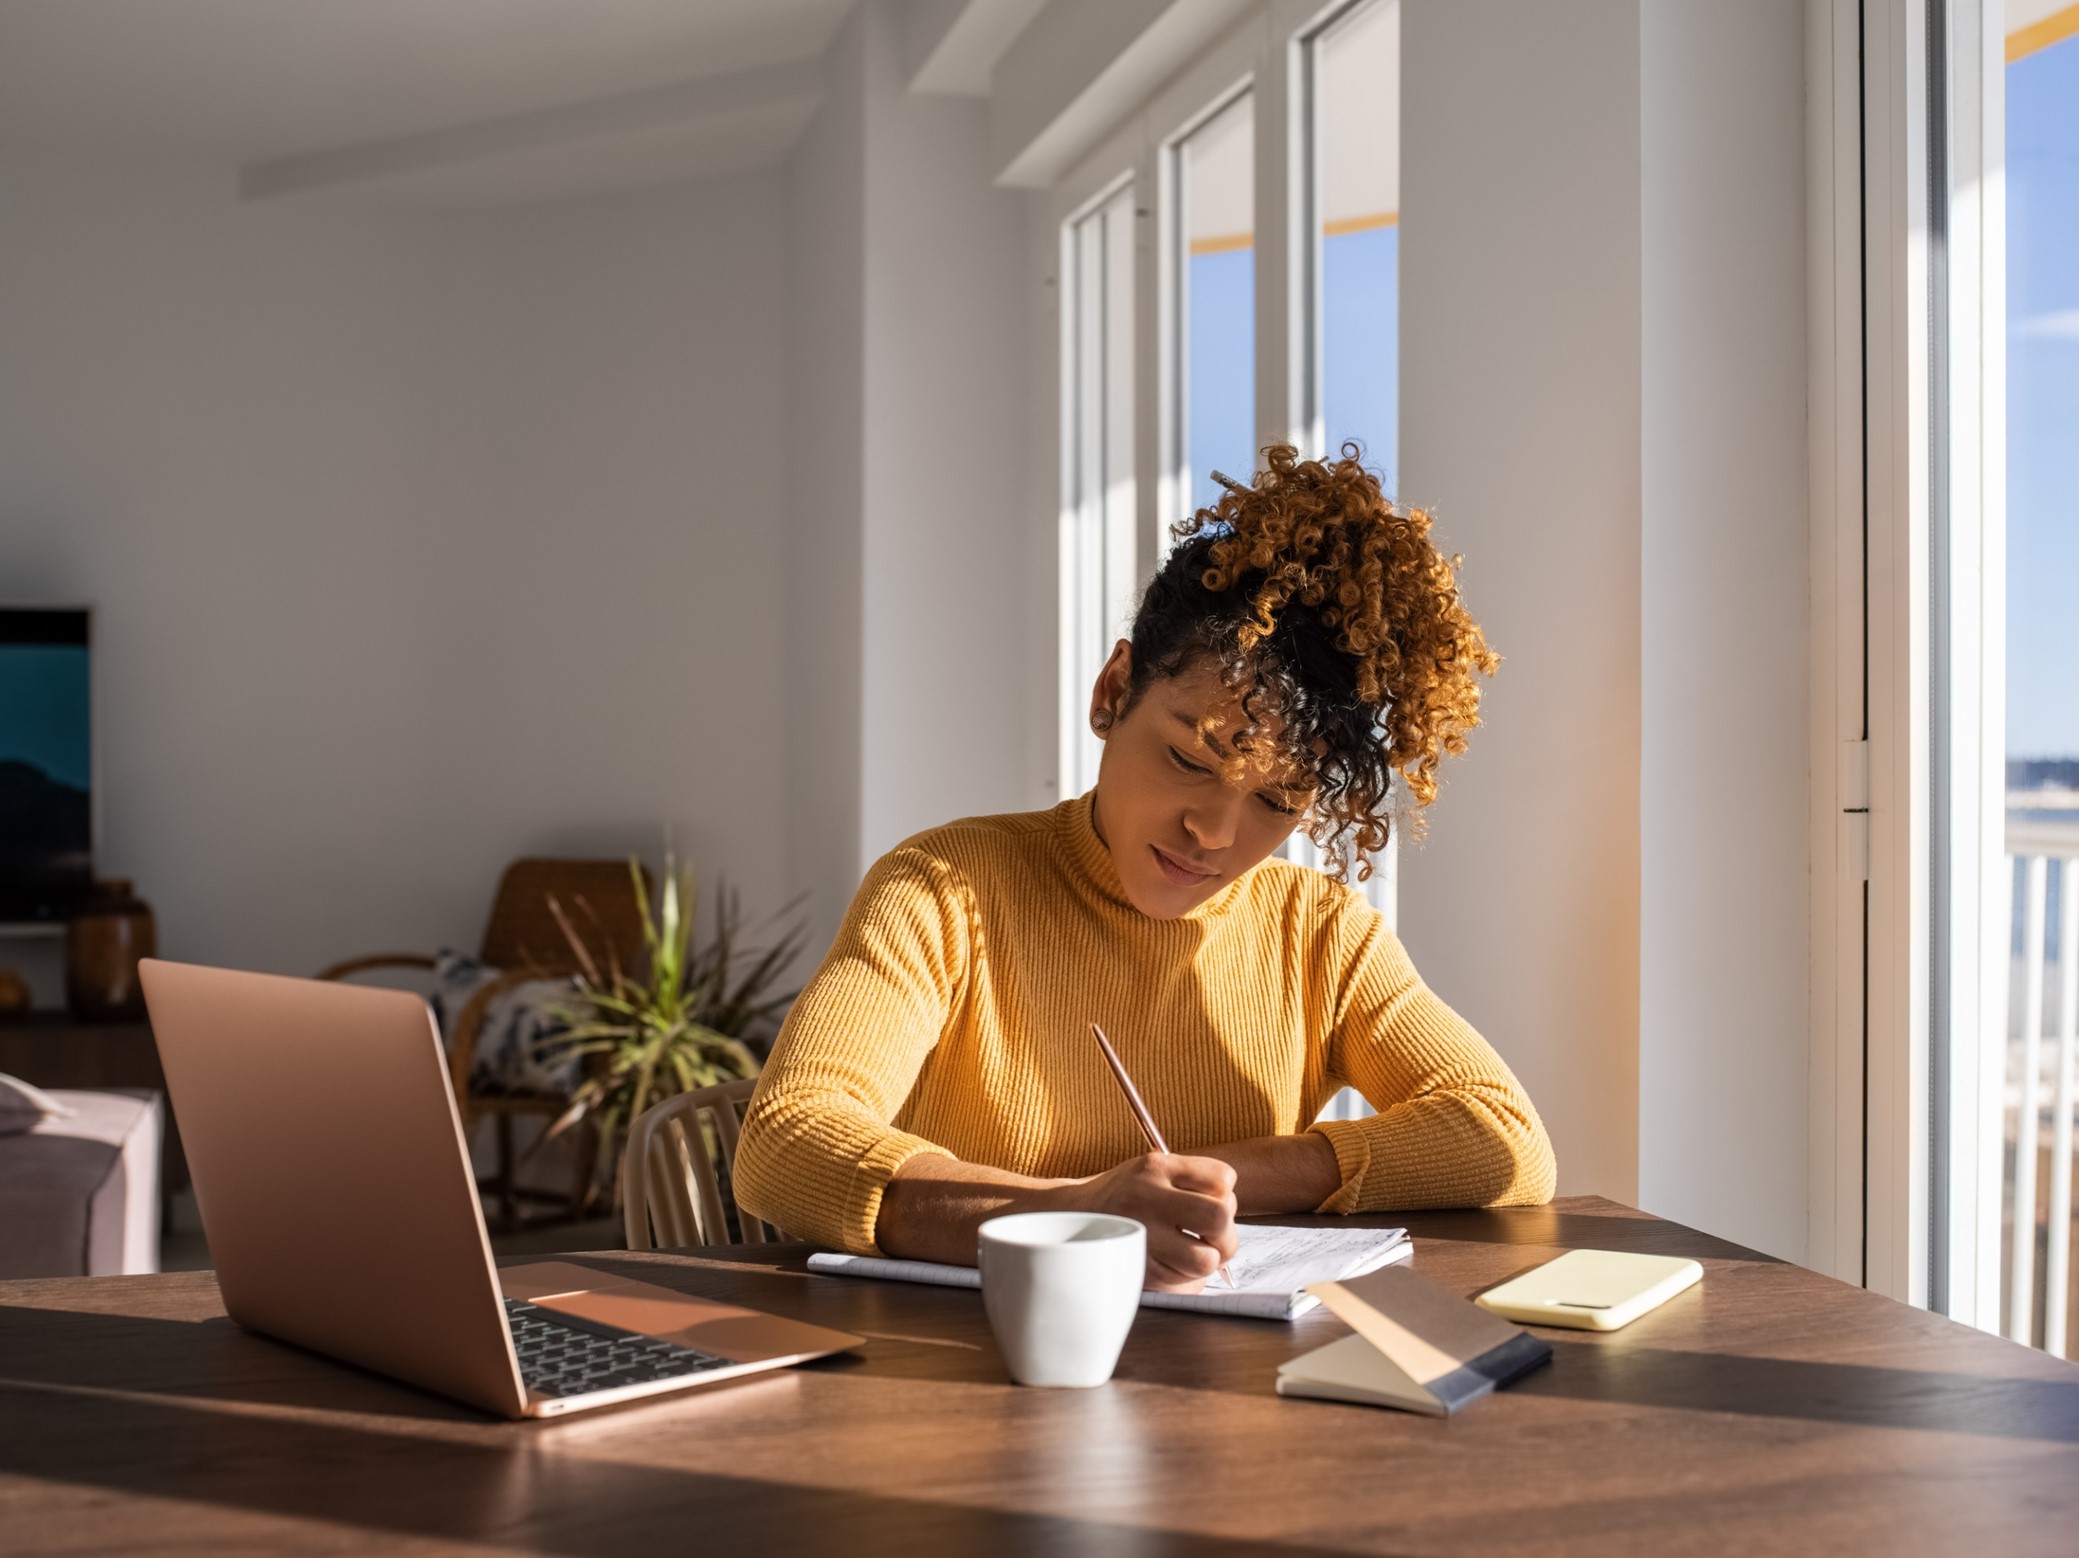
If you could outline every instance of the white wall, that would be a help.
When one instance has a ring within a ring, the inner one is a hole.
[[[1402,855],[1402,926],[1420,967],[1515,1064],[1553,1129],[1564,1191],[1597,1190],[1795,1259],[1805,1251],[1808,932],[1807,524],[1804,499],[1803,42],[1799,1],[1589,0],[1562,8],[1515,0],[1407,0],[1402,252],[1404,496],[1438,507],[1442,540],[1466,554],[1465,590],[1504,660],[1470,756],[1451,772],[1427,842]]]
[[[904,95],[897,10],[885,0],[867,0],[866,125],[865,589],[863,855],[866,863],[918,830],[966,815],[1016,810],[1034,804],[1022,693],[1027,684],[1025,438],[1027,363],[1026,196],[990,184],[987,107],[984,101]]]
[[[787,164],[785,472],[786,536],[786,730],[789,886],[808,899],[812,947],[819,953],[833,934],[861,874],[861,666],[863,518],[864,253],[863,16],[853,13],[825,56],[825,100]]]
[[[1499,1048],[1534,1097],[1556,1142],[1561,1190],[1635,1199],[1638,1165],[1640,570],[1640,161],[1638,0],[1406,0],[1403,21],[1401,486],[1407,500],[1437,508],[1441,543],[1466,555],[1466,599],[1504,658],[1468,756],[1449,768],[1427,841],[1401,852],[1399,927],[1425,977]]]
[[[781,720],[783,188],[774,174],[502,214],[411,217],[234,199],[226,173],[11,157],[0,171],[0,599],[95,604],[105,873],[133,877],[157,909],[167,954],[296,972],[358,950],[474,943],[499,868],[522,852],[655,852],[669,823],[685,856],[744,885],[754,910],[780,901],[787,757]]]
[[[832,932],[866,865],[911,833],[955,818],[1035,805],[1026,701],[1031,584],[1024,476],[1029,294],[1025,244],[1026,198],[989,184],[984,102],[906,95],[901,64],[901,10],[883,0],[869,0],[853,13],[826,59],[826,103],[790,159],[790,592],[804,631],[790,643],[789,782],[800,830],[791,879],[810,894],[820,932]]]
[[[1804,9],[1799,0],[1658,0],[1641,8],[1643,428],[1640,1044],[1639,1201],[1650,1209],[1796,1260],[1805,1249],[1808,980],[1808,535],[1805,474]]]

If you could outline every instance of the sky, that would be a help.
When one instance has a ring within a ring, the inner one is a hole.
[[[1351,438],[1363,445],[1366,464],[1385,473],[1390,495],[1397,465],[1398,382],[1397,227],[1383,226],[1325,238],[1323,250],[1323,410],[1328,450]],[[1193,509],[1210,505],[1220,494],[1210,472],[1216,469],[1245,482],[1255,472],[1253,352],[1253,250],[1240,248],[1192,256],[1190,263],[1188,349],[1188,448]]]
[[[2009,757],[2079,757],[2079,37],[2071,37],[2007,66],[2008,336],[2008,673],[2007,746]]]
[[[1237,248],[1190,257],[1189,287],[1187,448],[1193,510],[1211,505],[1221,492],[1210,473],[1216,470],[1247,483],[1258,465],[1254,446],[1253,315],[1254,306],[1253,249]]]
[[[1323,255],[1323,406],[1326,448],[1332,452],[1351,439],[1363,446],[1365,464],[1383,474],[1388,495],[1394,495],[1397,476],[1398,377],[1397,226],[1381,226],[1326,238]]]

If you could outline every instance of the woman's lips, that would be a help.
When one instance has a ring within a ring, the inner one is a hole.
[[[1181,886],[1195,886],[1218,875],[1217,871],[1206,871],[1192,868],[1156,846],[1150,847],[1157,860],[1159,867],[1170,881]]]

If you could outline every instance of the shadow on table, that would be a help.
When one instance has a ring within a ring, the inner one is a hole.
[[[276,1349],[221,1322],[146,1320],[55,1311],[0,1311],[0,1476],[45,1484],[42,1494],[16,1486],[5,1547],[12,1553],[93,1542],[97,1525],[110,1549],[137,1545],[148,1533],[119,1525],[126,1513],[99,1500],[63,1507],[49,1488],[83,1488],[223,1513],[184,1515],[166,1503],[130,1516],[173,1546],[293,1545],[294,1532],[260,1530],[224,1515],[317,1521],[390,1539],[495,1540],[501,1550],[580,1556],[671,1546],[676,1532],[712,1551],[840,1551],[857,1558],[885,1551],[1131,1555],[1313,1554],[1322,1550],[1153,1530],[1095,1519],[970,1508],[918,1499],[617,1461],[595,1453],[575,1453],[597,1432],[685,1437],[690,1413],[700,1440],[725,1436],[747,1392],[796,1389],[793,1373],[547,1424],[503,1424],[377,1378],[280,1347],[286,1368],[256,1376],[252,1357],[233,1358],[223,1377],[155,1391],[150,1379],[196,1366],[194,1348]],[[39,1531],[37,1508],[48,1509],[49,1530]]]
[[[500,1550],[563,1555],[611,1554],[673,1545],[675,1533],[714,1551],[1045,1553],[1106,1555],[1304,1553],[1302,1549],[1148,1530],[1073,1518],[1022,1514],[569,1456],[529,1443],[527,1428],[495,1442],[442,1442],[354,1426],[238,1416],[171,1401],[59,1396],[0,1384],[0,1425],[20,1412],[13,1431],[0,1430],[0,1475],[381,1534],[388,1539],[495,1540]],[[92,1536],[79,1525],[83,1511],[54,1516],[52,1546]],[[226,1547],[269,1540],[260,1532],[236,1526],[217,1530]],[[33,1522],[12,1529],[9,1549],[27,1552],[38,1545]],[[149,1514],[154,1530],[178,1533],[185,1523],[162,1506]],[[207,1527],[188,1527],[186,1539],[205,1547],[213,1538]],[[109,1530],[116,1543],[141,1540],[143,1532]]]
[[[468,1408],[286,1343],[251,1334],[224,1315],[193,1321],[0,1305],[0,1384],[132,1393],[251,1406],[301,1406],[316,1402],[341,1413],[367,1412],[434,1421],[480,1421]]]
[[[1549,1338],[1554,1349],[1554,1363],[1511,1387],[1511,1393],[1784,1419],[2079,1444],[2079,1383],[1825,1362],[1774,1359],[1645,1348],[1621,1348]]]

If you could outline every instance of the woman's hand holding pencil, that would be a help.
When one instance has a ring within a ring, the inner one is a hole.
[[[1153,1153],[1126,1160],[1109,1171],[1056,1191],[1053,1204],[1116,1214],[1141,1222],[1147,1230],[1147,1287],[1152,1290],[1189,1292],[1201,1290],[1237,1251],[1233,1168],[1215,1159]]]
[[[1085,1182],[1082,1188],[1100,1195],[1089,1207],[1135,1218],[1148,1229],[1148,1287],[1159,1290],[1197,1290],[1215,1275],[1228,1282],[1226,1263],[1238,1249],[1234,1168],[1217,1159],[1172,1155],[1149,1110],[1102,1029],[1093,1021],[1090,1030],[1152,1152]],[[1161,1221],[1111,1200],[1115,1196],[1134,1204],[1146,1203]]]

